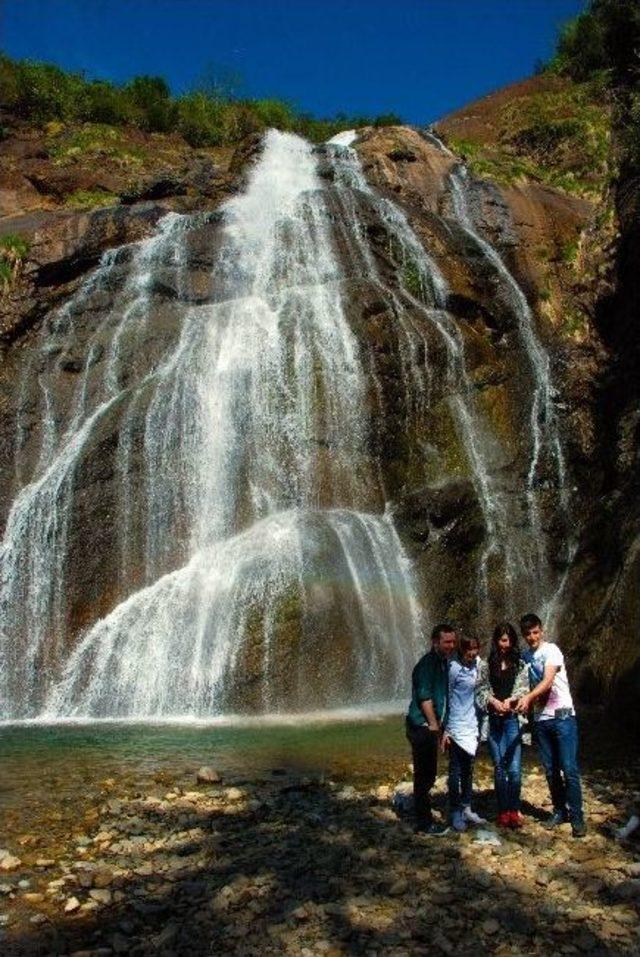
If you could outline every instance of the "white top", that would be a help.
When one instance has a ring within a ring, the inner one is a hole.
[[[564,657],[559,647],[553,642],[543,641],[535,652],[531,653],[529,660],[529,665],[531,688],[535,687],[542,679],[546,665],[549,664],[559,668],[556,674],[548,695],[538,699],[534,703],[534,714],[535,720],[548,720],[554,718],[556,709],[565,708],[573,710],[573,703],[564,661]]]
[[[470,667],[455,659],[449,663],[449,698],[446,731],[459,747],[471,755],[475,755],[477,749],[479,733],[478,720],[475,703],[475,689],[478,672],[478,663],[477,658]]]

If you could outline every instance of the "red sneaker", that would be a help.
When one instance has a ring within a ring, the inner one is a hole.
[[[503,811],[498,814],[497,819],[497,825],[500,827],[511,827],[511,812],[507,811]]]
[[[509,823],[512,828],[517,829],[523,827],[524,821],[522,814],[518,811],[510,811],[509,814]]]

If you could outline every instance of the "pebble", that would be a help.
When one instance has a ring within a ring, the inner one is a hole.
[[[112,902],[112,893],[107,889],[90,889],[89,894],[90,898],[100,904],[107,905]]]
[[[22,895],[22,900],[29,904],[39,904],[43,902],[44,898],[44,894],[37,892],[30,892]]]
[[[197,771],[196,779],[198,783],[210,784],[219,783],[223,780],[218,771],[209,766],[203,766]]]
[[[409,884],[407,880],[402,878],[392,883],[389,889],[389,894],[392,896],[400,896],[406,893],[409,887]]]
[[[0,870],[6,872],[14,870],[20,867],[22,863],[21,859],[12,855],[8,852],[4,852],[4,856],[0,856]]]
[[[177,785],[163,797],[141,784],[133,796],[111,799],[88,824],[85,816],[71,828],[58,858],[43,839],[36,867],[57,867],[43,894],[37,889],[44,874],[24,868],[24,883],[10,882],[0,886],[4,908],[55,902],[60,915],[52,921],[61,932],[73,920],[74,946],[88,948],[75,954],[97,955],[88,927],[103,926],[104,956],[140,952],[142,928],[158,954],[197,951],[199,942],[219,931],[228,954],[279,954],[334,957],[356,951],[370,957],[462,953],[467,908],[485,941],[484,948],[499,957],[514,957],[522,952],[524,938],[537,940],[544,953],[589,953],[594,940],[609,941],[609,947],[631,947],[640,924],[635,905],[640,895],[640,867],[631,862],[629,852],[594,831],[582,842],[573,843],[566,831],[549,834],[529,817],[523,832],[501,834],[502,848],[472,844],[473,833],[437,841],[417,839],[389,805],[399,789],[388,783],[365,787],[348,784],[327,785],[289,775],[285,778],[241,782],[241,786],[192,791]],[[542,783],[537,793],[531,786],[527,796],[540,808],[547,796]],[[114,924],[101,919],[102,909],[114,905]],[[78,845],[84,849],[73,860],[64,855]],[[36,889],[21,894],[28,874]],[[185,769],[184,782],[193,777],[193,769]],[[5,849],[0,861],[13,856]]]
[[[230,802],[237,802],[243,799],[245,795],[243,791],[236,787],[230,787],[225,789],[224,794],[225,799]]]

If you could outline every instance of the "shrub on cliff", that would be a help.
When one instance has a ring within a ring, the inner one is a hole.
[[[300,113],[290,104],[277,98],[237,99],[216,80],[178,98],[173,98],[163,77],[137,76],[121,86],[102,80],[88,80],[80,74],[67,72],[54,65],[23,60],[19,61],[0,54],[0,102],[4,108],[22,118],[43,126],[50,122],[103,124],[117,126],[130,125],[149,132],[179,132],[194,148],[235,144],[249,134],[262,131],[270,127],[298,132],[317,143],[347,129],[369,125],[393,125],[403,122],[394,114],[385,114],[374,119],[362,116],[352,117],[341,114],[332,119],[317,119],[309,114]]]
[[[598,81],[608,90],[613,104],[615,121],[622,162],[640,171],[640,4],[635,0],[592,0],[586,11],[566,25],[559,38],[556,54],[550,65],[550,69],[568,76],[577,81]]]
[[[6,234],[0,237],[0,288],[4,291],[18,278],[29,251],[30,245],[26,239],[16,234]]]
[[[87,84],[84,94],[83,103],[79,106],[77,118],[91,122],[112,125],[122,125],[133,120],[131,105],[123,91],[108,82],[97,80]]]
[[[175,107],[171,100],[170,91],[166,82],[162,77],[150,76],[137,76],[125,85],[123,92],[131,107],[132,119],[138,127],[147,131],[166,132],[173,127],[175,119]]]
[[[41,123],[54,119],[69,121],[78,117],[85,105],[86,83],[80,75],[64,71],[54,65],[31,62],[27,60],[16,62],[3,56],[0,74],[0,94],[3,105],[10,106],[17,115]]]
[[[177,128],[186,141],[193,147],[213,146],[222,144],[224,140],[224,127],[221,104],[217,103],[204,93],[200,92],[194,92],[182,96],[177,102]]]

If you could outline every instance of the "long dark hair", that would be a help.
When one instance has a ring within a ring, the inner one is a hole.
[[[501,655],[498,646],[498,641],[503,635],[507,635],[510,640],[510,647],[505,657],[507,668],[516,670],[520,657],[520,652],[517,632],[513,625],[507,621],[503,621],[498,623],[495,627],[492,635],[491,648],[488,661],[491,674],[496,674],[500,672],[501,668]]]

